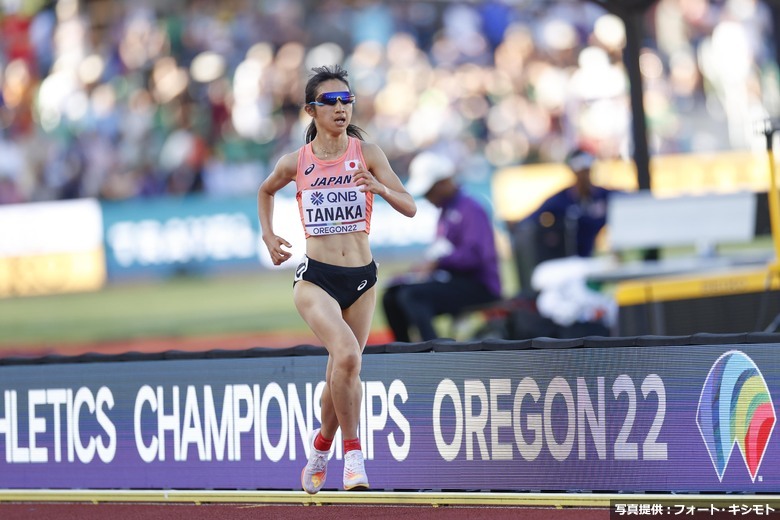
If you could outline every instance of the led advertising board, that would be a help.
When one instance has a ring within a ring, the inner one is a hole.
[[[776,401],[780,395],[780,367],[774,343],[772,344],[591,348],[385,354],[365,355],[362,374],[363,392],[360,432],[371,488],[391,490],[640,491],[777,493],[780,489],[780,439],[776,432]],[[306,461],[308,432],[319,425],[319,401],[324,385],[325,356],[239,358],[13,365],[0,366],[0,488],[300,489],[300,472]],[[341,486],[342,453],[338,437],[325,490]]]

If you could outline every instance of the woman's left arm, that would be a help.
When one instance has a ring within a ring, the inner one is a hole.
[[[361,186],[362,191],[369,191],[384,198],[395,210],[408,217],[413,217],[416,213],[417,208],[413,197],[407,192],[402,183],[390,165],[385,153],[375,144],[362,142],[362,153],[367,164],[362,166],[354,175],[357,185]]]

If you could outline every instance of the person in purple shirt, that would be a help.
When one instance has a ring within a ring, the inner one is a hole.
[[[424,254],[424,261],[413,267],[410,272],[391,281],[384,294],[382,303],[387,321],[396,341],[409,342],[415,329],[417,339],[425,341],[439,337],[433,325],[434,316],[447,314],[456,314],[466,307],[487,303],[500,299],[502,291],[492,222],[487,212],[479,202],[464,192],[455,178],[456,168],[453,162],[447,157],[426,151],[415,157],[410,164],[407,191],[415,197],[423,196],[440,210],[435,239]]]

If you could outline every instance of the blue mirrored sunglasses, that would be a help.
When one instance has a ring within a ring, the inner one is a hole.
[[[340,91],[338,92],[328,92],[322,93],[319,97],[319,101],[313,101],[308,103],[309,105],[322,106],[326,105],[335,106],[339,100],[344,105],[354,103],[356,99],[355,95],[347,91]]]

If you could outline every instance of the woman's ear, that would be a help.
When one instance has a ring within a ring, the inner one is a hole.
[[[306,112],[310,117],[314,117],[315,115],[315,111],[313,106],[308,104],[304,106],[305,113]]]

